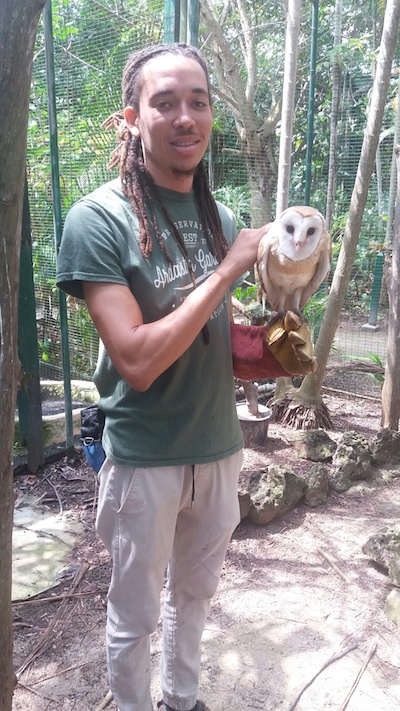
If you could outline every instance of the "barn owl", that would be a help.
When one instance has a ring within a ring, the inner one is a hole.
[[[268,231],[259,244],[257,260],[259,277],[268,301],[273,309],[280,313],[290,310],[298,313],[315,293],[321,283],[327,276],[330,270],[332,251],[331,239],[326,229],[324,217],[314,208],[307,206],[294,206],[286,209],[271,225]]]

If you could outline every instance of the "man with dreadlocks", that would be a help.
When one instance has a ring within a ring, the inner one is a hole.
[[[106,420],[102,443],[107,457],[99,473],[100,486],[96,527],[113,561],[107,612],[107,657],[111,690],[120,711],[151,711],[149,635],[156,629],[165,570],[168,566],[163,617],[163,647],[161,663],[162,708],[166,711],[200,711],[207,707],[197,699],[201,638],[210,601],[216,590],[229,539],[239,520],[237,484],[242,462],[242,437],[236,413],[230,344],[230,311],[227,295],[232,284],[255,263],[257,248],[265,229],[236,231],[233,213],[211,197],[202,160],[211,132],[213,114],[206,63],[196,48],[182,44],[149,47],[130,55],[123,74],[123,113],[112,116],[111,124],[118,124],[119,143],[110,163],[119,167],[120,176],[80,200],[67,215],[58,261],[58,284],[65,292],[84,298],[101,340],[99,358],[94,378]]]

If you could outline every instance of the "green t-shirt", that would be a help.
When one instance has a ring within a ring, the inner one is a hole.
[[[237,419],[230,345],[228,304],[225,297],[208,321],[209,343],[205,343],[201,332],[186,352],[169,368],[157,378],[146,392],[137,392],[120,377],[101,343],[94,380],[100,395],[99,404],[107,416],[102,445],[108,457],[118,463],[136,466],[162,466],[186,463],[194,464],[219,460],[240,450],[243,445],[240,427]],[[108,183],[76,203],[67,215],[58,258],[57,285],[69,294],[83,298],[82,281],[109,282],[128,285],[139,305],[146,323],[156,321],[179,306],[194,287],[186,262],[163,217],[155,211],[168,254],[173,262],[169,264],[156,237],[153,237],[153,251],[149,259],[143,257],[139,249],[137,219],[128,200],[122,193],[119,180]],[[193,195],[159,188],[164,205],[183,238],[194,272],[196,284],[200,284],[218,265],[208,248]],[[227,242],[232,243],[237,234],[234,216],[230,209],[217,204]]]

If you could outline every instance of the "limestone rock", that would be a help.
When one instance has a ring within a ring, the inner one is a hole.
[[[362,551],[369,556],[379,565],[387,569],[389,575],[394,584],[400,587],[400,524],[393,524],[395,525],[385,527],[381,529],[375,534],[369,538],[367,542],[362,547]]]
[[[248,513],[248,517],[251,522],[258,525],[263,525],[284,514],[294,509],[304,494],[306,487],[305,480],[297,476],[290,468],[283,466],[271,466],[267,469],[254,471],[249,482],[249,494],[252,502]]]
[[[242,489],[239,489],[238,496],[239,500],[240,518],[241,520],[247,517],[252,504],[250,496],[248,492]]]
[[[387,428],[384,428],[379,431],[371,442],[371,448],[374,464],[378,465],[397,465],[400,470],[400,432],[391,430]]]
[[[332,459],[336,449],[336,444],[322,428],[315,430],[297,431],[286,434],[286,438],[292,444],[297,456],[303,459],[308,459],[316,462],[329,460]]]
[[[306,489],[304,497],[305,503],[311,507],[315,507],[326,503],[328,499],[329,483],[328,469],[326,465],[322,464],[316,464],[310,467],[310,470],[306,478]]]
[[[348,490],[352,485],[354,481],[367,480],[371,478],[372,474],[372,453],[367,439],[362,435],[353,431],[348,431],[343,433],[341,440],[339,442],[332,461],[331,482],[335,491],[340,492]]]
[[[392,589],[386,599],[384,610],[386,615],[391,621],[400,626],[400,590]]]

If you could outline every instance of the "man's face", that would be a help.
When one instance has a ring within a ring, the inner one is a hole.
[[[194,173],[206,150],[212,127],[213,111],[209,100],[207,80],[203,70],[196,60],[180,55],[164,54],[147,61],[142,70],[141,81],[142,85],[138,112],[129,106],[125,111],[125,118],[134,135],[141,138],[145,164],[157,185],[183,192],[189,191],[192,187]]]

